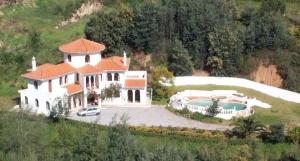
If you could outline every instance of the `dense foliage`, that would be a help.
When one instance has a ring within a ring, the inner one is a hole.
[[[280,0],[272,0],[262,1],[260,7],[256,8],[246,8],[238,13],[235,3],[233,1],[221,0],[192,0],[188,1],[180,0],[157,0],[153,1],[127,1],[120,5],[115,9],[105,12],[101,12],[92,18],[86,27],[86,33],[87,37],[100,42],[109,40],[108,52],[119,50],[130,47],[134,51],[143,51],[152,54],[153,61],[163,62],[167,62],[168,68],[177,76],[191,74],[190,59],[194,69],[206,69],[211,75],[222,76],[235,76],[239,74],[247,74],[251,65],[247,64],[249,58],[254,58],[261,59],[264,55],[258,55],[257,52],[263,49],[270,49],[275,54],[266,56],[275,63],[280,69],[290,67],[289,71],[279,70],[285,82],[284,85],[288,89],[299,90],[296,84],[300,84],[294,75],[298,73],[298,66],[288,65],[292,60],[291,58],[282,64],[278,55],[284,49],[288,49],[286,55],[293,55],[299,58],[299,50],[294,47],[296,40],[288,33],[286,19],[284,16],[286,8],[285,2]],[[177,46],[177,40],[182,43],[182,49],[180,55],[172,54],[170,58],[169,46]],[[182,61],[174,60],[174,58],[182,59]]]
[[[87,124],[60,119],[58,122],[54,123],[42,117],[29,115],[23,112],[16,113],[8,112],[0,112],[0,160],[11,161],[35,161],[39,160],[48,161],[68,161],[72,160],[77,161],[125,161],[129,160],[144,161],[170,161],[168,160],[180,161],[184,160],[191,161],[215,161],[244,160],[242,161],[259,160],[277,161],[282,160],[299,160],[300,149],[298,145],[280,143],[269,145],[257,140],[245,140],[230,138],[225,138],[223,132],[175,128],[164,128],[128,127],[126,124],[126,117],[122,117],[121,124],[114,121],[109,127],[104,127],[94,124]]]
[[[154,98],[152,99],[157,100],[167,98],[169,98],[175,91],[173,87],[173,75],[167,68],[162,66],[157,66],[159,67],[154,68],[150,79],[151,83],[151,86],[153,90],[153,94]],[[167,85],[169,86],[166,86]]]
[[[175,39],[171,44],[171,46],[168,50],[168,69],[176,76],[180,76],[191,75],[192,73],[192,63],[190,59],[191,59],[189,55],[187,50],[184,48],[182,44],[179,40]]]

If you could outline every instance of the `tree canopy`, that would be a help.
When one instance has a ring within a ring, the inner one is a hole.
[[[172,41],[171,46],[168,50],[168,69],[176,76],[184,76],[191,75],[192,73],[193,67],[190,56],[188,52],[183,46],[180,40],[174,39],[176,40]]]

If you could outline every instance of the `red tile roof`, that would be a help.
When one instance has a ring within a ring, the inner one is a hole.
[[[68,90],[67,91],[68,95],[72,95],[80,92],[83,91],[82,87],[78,84],[70,84],[64,87]]]
[[[60,51],[65,53],[76,54],[80,54],[97,53],[103,51],[105,48],[106,47],[102,44],[92,41],[82,38],[81,38],[74,41],[61,45],[59,48]]]
[[[124,71],[128,70],[128,68],[130,64],[130,58],[127,58],[127,62],[125,63],[128,65],[124,65],[123,61],[123,57],[115,56],[114,56],[107,58],[103,58],[96,66],[95,64],[95,68],[96,68],[101,71]]]
[[[88,64],[84,66],[77,69],[78,73],[85,74],[99,73],[98,72],[100,71],[98,69]]]
[[[38,66],[36,70],[34,71],[32,71],[22,75],[24,77],[29,79],[40,80],[45,80],[60,76],[62,76],[68,73],[72,73],[76,71],[77,70],[68,64],[66,63],[62,63],[60,64],[55,65],[53,64],[45,64]]]
[[[126,79],[125,82],[125,88],[144,88],[146,85],[146,80],[144,79]]]

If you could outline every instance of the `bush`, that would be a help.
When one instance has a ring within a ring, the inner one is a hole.
[[[284,125],[280,123],[276,124],[270,125],[270,130],[271,132],[264,134],[263,139],[264,142],[273,143],[273,144],[278,143],[279,143],[283,142],[285,138],[284,133]]]
[[[299,143],[300,145],[300,127],[293,127],[295,128],[291,128],[288,132],[287,135],[287,139],[291,142],[295,143]]]
[[[196,129],[183,128],[175,127],[142,127],[130,126],[129,129],[130,130],[132,134],[136,135],[155,136],[161,136],[175,138],[180,140],[184,140],[199,141],[205,139],[213,139],[211,138],[218,139],[225,138],[225,135],[220,131],[211,131]]]
[[[198,112],[194,112],[191,116],[191,119],[198,120],[200,121],[204,119],[206,116]]]

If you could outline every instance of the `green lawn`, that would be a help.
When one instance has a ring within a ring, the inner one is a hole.
[[[247,96],[256,97],[257,99],[270,104],[273,107],[270,109],[265,109],[257,107],[254,107],[255,111],[255,112],[254,116],[259,120],[266,124],[270,124],[280,122],[288,124],[299,125],[300,125],[300,104],[290,102],[277,98],[270,96],[267,95],[257,91],[245,88],[231,86],[227,86],[207,85],[200,86],[196,85],[198,86],[182,86],[176,87],[177,91],[180,91],[188,89],[199,90],[236,90],[239,92],[243,93]],[[227,123],[229,122],[224,122]]]

